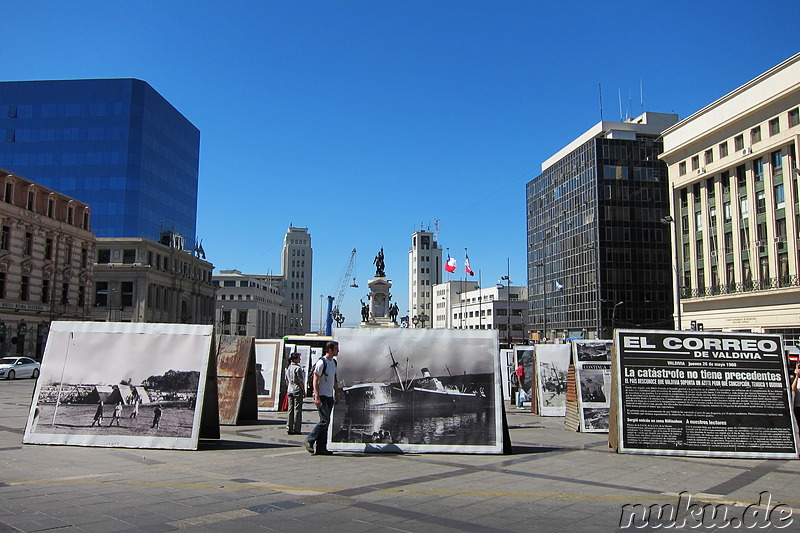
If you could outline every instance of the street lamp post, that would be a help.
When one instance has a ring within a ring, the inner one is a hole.
[[[616,327],[616,315],[617,307],[625,303],[622,301],[618,301],[620,302],[615,303],[613,307],[612,314],[612,336],[613,338],[613,333]]]
[[[670,225],[670,232],[672,233],[674,246],[673,261],[673,268],[675,275],[675,291],[676,313],[677,325],[676,330],[680,331],[682,329],[681,318],[681,281],[678,266],[679,262],[678,255],[678,250],[677,229],[674,218],[670,215],[666,215],[660,219],[661,223]]]

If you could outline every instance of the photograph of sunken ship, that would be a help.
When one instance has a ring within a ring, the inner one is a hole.
[[[433,375],[430,363],[417,367],[412,359],[396,353],[387,345],[384,353],[375,355],[374,361],[384,361],[383,372],[371,380],[348,380],[343,361],[340,382],[343,386],[344,400],[335,407],[332,428],[332,442],[376,444],[452,446],[465,445],[494,445],[497,441],[495,402],[495,372],[470,373],[458,367],[459,362],[458,351],[454,351],[452,360],[445,362],[440,355],[429,354],[444,371],[444,375]],[[353,362],[347,360],[348,367]]]
[[[182,371],[170,370],[163,374],[151,376],[134,385],[131,380],[122,380],[119,384],[49,383],[41,386],[36,405],[36,420],[32,432],[53,434],[66,433],[171,437],[187,437],[191,435],[200,375],[199,371]]]

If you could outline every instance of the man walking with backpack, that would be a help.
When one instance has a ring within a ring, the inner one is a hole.
[[[290,363],[285,372],[285,380],[287,384],[288,408],[287,431],[288,435],[296,435],[301,434],[302,424],[302,407],[305,388],[305,374],[299,363],[301,355],[297,352],[293,352],[290,356]]]
[[[327,435],[331,414],[334,404],[339,402],[339,389],[337,377],[337,362],[335,358],[339,352],[338,342],[330,341],[325,345],[325,354],[316,362],[313,372],[313,384],[314,402],[319,412],[319,422],[307,437],[304,444],[308,452],[317,455],[333,455],[327,448]]]

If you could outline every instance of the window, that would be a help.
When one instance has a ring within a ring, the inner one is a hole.
[[[4,201],[7,203],[13,203],[13,183],[9,181],[7,181],[5,185],[4,194]]]
[[[108,306],[108,282],[95,282],[95,306]]]
[[[770,120],[768,123],[769,133],[771,137],[780,133],[780,125],[779,118],[777,117],[775,118]]]
[[[747,186],[746,173],[746,169],[745,165],[740,165],[736,167],[737,186],[740,188],[743,188]]]
[[[713,162],[713,152],[710,148],[704,152],[704,164],[707,165]]]
[[[762,127],[758,126],[756,127],[751,129],[750,131],[750,135],[751,145],[761,141],[761,128]]]
[[[765,195],[764,191],[758,191],[756,194],[756,214],[762,214],[766,212]]]
[[[69,288],[69,284],[68,282],[64,282],[63,284],[62,282],[61,300],[61,304],[63,305],[67,305],[68,303]]]
[[[53,239],[48,237],[47,239],[46,237],[45,250],[45,259],[47,260],[51,260],[52,258],[53,246]]]
[[[2,225],[2,232],[0,235],[0,249],[5,250],[10,250],[10,236],[11,228],[7,225]]]
[[[715,185],[716,181],[714,177],[707,179],[706,189],[707,191],[708,198],[711,199],[715,198],[715,189],[716,189]]]
[[[29,298],[30,284],[30,280],[29,276],[22,276],[21,280],[20,295],[20,299],[26,302]]]
[[[53,198],[49,198],[48,201],[47,213],[47,217],[52,218],[54,217],[54,212],[55,202]]]
[[[790,128],[800,125],[800,108],[796,108],[788,111],[788,123]]]
[[[699,157],[700,156],[696,155],[691,158],[691,168],[694,172],[695,171],[699,169]]]
[[[0,298],[5,298],[6,296],[6,273],[4,272],[0,272]]]
[[[136,250],[134,249],[124,249],[123,252],[123,263],[126,264],[133,264],[135,261],[136,254]]]
[[[749,217],[749,206],[748,202],[747,197],[742,197],[740,200],[740,215],[742,219],[745,219]]]
[[[110,249],[99,249],[98,252],[98,264],[106,264],[110,263],[111,252]]]
[[[703,224],[703,219],[702,212],[696,212],[695,215],[695,231],[701,231],[704,229]]]
[[[734,138],[734,145],[735,151],[742,151],[744,148],[744,138],[743,134],[739,135]]]
[[[50,279],[43,279],[42,284],[41,303],[49,303],[50,283]]]
[[[28,193],[26,209],[30,211],[34,211],[35,209],[35,194],[33,190],[29,190]]]
[[[758,158],[753,161],[752,165],[753,165],[754,179],[757,183],[763,181],[764,177],[764,164],[762,159]]]
[[[722,143],[718,145],[719,158],[723,158],[728,156],[728,145],[727,141]]]
[[[82,308],[85,304],[85,286],[83,285],[79,285],[78,290],[78,306]]]
[[[709,215],[710,229],[714,232],[717,224],[717,211],[716,207],[711,207],[709,210]]]
[[[731,203],[732,202],[728,201],[723,203],[723,210],[724,222],[731,222],[732,220],[732,212]]]
[[[26,232],[25,237],[23,252],[23,254],[28,256],[32,255],[33,245],[33,234],[30,232]]]
[[[133,292],[134,282],[121,282],[121,296],[120,305],[125,307],[129,307],[133,305]]]
[[[784,184],[779,184],[774,186],[774,199],[777,210],[785,207],[785,203]]]
[[[783,178],[782,165],[782,157],[780,151],[770,153],[770,158],[772,173],[773,178]]]
[[[685,161],[681,162],[680,162],[678,167],[679,169],[679,175],[682,176],[686,175],[687,170],[687,166]]]

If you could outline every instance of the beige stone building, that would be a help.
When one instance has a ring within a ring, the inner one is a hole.
[[[90,226],[90,210],[87,205],[34,183],[0,168],[0,216],[2,220],[0,238],[0,354],[22,355],[41,360],[50,324],[53,320],[83,320],[87,318],[90,303],[88,295],[92,282],[92,259],[96,240]]]
[[[213,264],[184,250],[181,236],[165,231],[160,243],[140,238],[101,238],[97,240],[94,270],[94,280],[90,316],[92,320],[103,321],[208,324],[213,324],[215,288],[212,282]]]
[[[243,274],[238,270],[223,270],[211,277],[217,289],[216,299],[216,326],[219,334],[249,336],[257,338],[280,338],[287,334],[289,319],[289,309],[285,306],[280,284],[282,280],[274,282],[267,276],[247,274]]]
[[[767,332],[782,333],[790,344],[800,340],[800,257],[797,250],[800,233],[800,172],[797,157],[800,140],[800,54],[797,54],[665,131],[663,160],[668,164],[671,188],[671,216],[663,220],[673,226],[673,254],[676,260],[676,311],[684,330],[693,325],[707,330]]]

